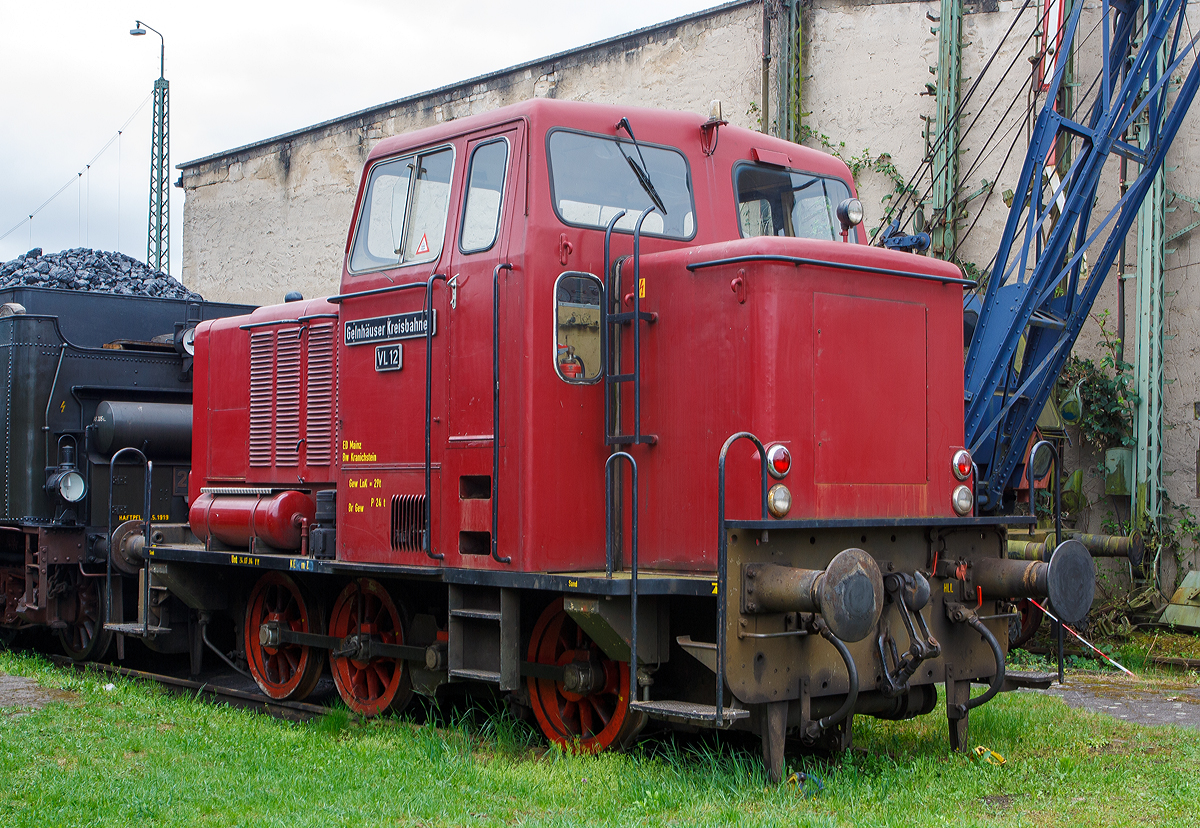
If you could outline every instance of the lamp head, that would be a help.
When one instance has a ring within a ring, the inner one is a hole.
[[[135,21],[135,28],[130,30],[130,34],[134,36],[141,36],[147,34],[146,29],[142,27],[141,21]]]

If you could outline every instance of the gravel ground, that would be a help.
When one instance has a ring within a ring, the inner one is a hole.
[[[1134,678],[1121,675],[1073,672],[1067,674],[1065,685],[1055,684],[1048,690],[1032,691],[1061,697],[1068,706],[1084,709],[1144,725],[1173,725],[1200,729],[1200,686],[1176,681]]]
[[[40,708],[50,701],[69,700],[75,696],[71,692],[56,689],[42,687],[36,680],[23,677],[0,674],[0,709],[9,715],[20,715],[22,711]],[[15,710],[3,710],[9,708]]]

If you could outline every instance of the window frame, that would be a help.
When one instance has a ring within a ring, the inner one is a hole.
[[[733,196],[734,216],[739,232],[739,237],[744,239],[751,238],[772,237],[774,236],[748,236],[743,228],[740,211],[742,204],[738,187],[738,177],[741,170],[748,168],[757,168],[781,171],[786,174],[796,174],[838,182],[846,187],[848,199],[856,197],[853,186],[843,178],[833,175],[802,169],[758,162],[748,159],[742,159],[732,164],[731,181]],[[859,244],[859,229],[861,223],[849,229],[848,243]],[[780,236],[779,238],[790,238],[814,241],[830,241],[830,239],[816,239],[806,236]],[[832,241],[841,241],[837,236],[839,230]],[[834,205],[835,219],[837,204]]]
[[[463,180],[463,194],[457,242],[458,252],[464,255],[474,255],[492,250],[499,241],[506,203],[506,192],[508,187],[510,167],[512,156],[512,144],[506,133],[492,137],[486,137],[479,140],[470,152]],[[500,202],[493,236],[488,246],[468,250],[463,247],[462,238],[466,228],[467,209],[471,191],[470,180],[476,154],[482,149],[501,142],[505,147],[505,158],[500,191]]]
[[[584,271],[567,270],[560,273],[554,282],[552,292],[553,299],[552,306],[553,315],[551,356],[555,373],[560,380],[570,385],[584,386],[597,384],[604,379],[603,362],[605,355],[604,318],[605,286],[602,280],[594,274]],[[558,314],[559,306],[558,291],[560,283],[566,277],[581,277],[591,279],[598,285],[599,291],[601,365],[598,367],[597,374],[593,379],[579,378],[568,378],[561,373],[558,357],[558,335],[559,325]]]
[[[365,171],[366,181],[354,220],[354,231],[346,258],[346,271],[352,276],[364,275],[385,270],[416,266],[438,261],[445,251],[445,232],[439,254],[432,258],[415,261],[403,261],[357,270],[351,266],[360,234],[363,230],[362,221],[374,174],[380,166],[401,161],[407,158],[417,159],[447,150],[451,152],[451,177],[448,183],[447,207],[444,221],[447,226],[452,214],[449,209],[455,180],[455,165],[457,158],[457,146],[452,142],[404,151],[397,154],[377,159]],[[410,210],[418,176],[414,172],[409,178],[400,246],[402,252],[408,239]]]
[[[550,143],[553,136],[558,133],[568,133],[626,145],[631,148],[651,148],[671,152],[679,156],[683,162],[693,224],[691,235],[684,236],[653,232],[643,229],[641,236],[666,239],[673,241],[692,241],[697,237],[699,223],[693,175],[687,154],[675,146],[644,141],[625,140],[613,135],[608,135],[564,127],[555,127],[548,130],[545,138],[546,168],[550,191],[551,207],[557,219],[565,226],[583,229],[605,231],[605,225],[596,225],[567,221],[560,212],[555,189],[555,180]],[[632,235],[635,230],[614,227],[612,232]]]

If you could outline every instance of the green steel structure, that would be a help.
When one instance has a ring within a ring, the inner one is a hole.
[[[165,40],[161,33],[140,21],[136,21],[136,27],[129,32],[133,35],[145,35],[147,29],[160,36],[160,76],[154,83],[154,99],[149,194],[147,263],[150,267],[169,274],[169,247],[170,227],[169,214],[170,178],[169,155],[169,83],[165,78]]]
[[[781,34],[781,58],[777,76],[778,110],[779,114],[778,137],[798,143],[803,137],[801,127],[804,114],[802,110],[802,89],[803,81],[802,64],[803,42],[802,10],[800,0],[783,0],[783,30]]]
[[[934,143],[930,213],[929,231],[931,239],[930,252],[938,258],[948,258],[956,248],[956,226],[959,210],[958,192],[959,176],[959,125],[958,112],[960,100],[962,0],[941,0],[940,15],[935,31],[938,36],[938,63],[936,69],[936,113],[929,123],[928,136]]]
[[[1165,384],[1163,366],[1165,280],[1164,275],[1166,190],[1164,170],[1160,170],[1139,210],[1137,224],[1137,257],[1136,262],[1137,314],[1134,374],[1138,398],[1134,409],[1135,439],[1134,485],[1131,492],[1133,521],[1142,529],[1155,526],[1163,511],[1163,441],[1164,421],[1163,397]],[[1148,108],[1137,124],[1139,144],[1144,149],[1153,133],[1161,130],[1161,112],[1158,123],[1151,123],[1153,108]],[[1157,55],[1159,75],[1166,70],[1166,44]],[[1143,0],[1143,14],[1149,14],[1148,4]]]

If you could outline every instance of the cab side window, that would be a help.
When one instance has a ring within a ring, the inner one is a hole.
[[[496,242],[499,228],[508,151],[507,141],[500,139],[477,146],[471,156],[459,246],[462,253],[475,253],[490,249]]]
[[[348,268],[355,273],[435,260],[440,255],[444,239],[453,166],[453,149],[447,147],[430,152],[403,157],[378,163],[372,169],[358,220]]]
[[[599,279],[590,273],[568,271],[561,274],[555,282],[555,370],[563,381],[574,384],[589,384],[599,380],[601,371],[602,345],[600,328],[603,287]]]

